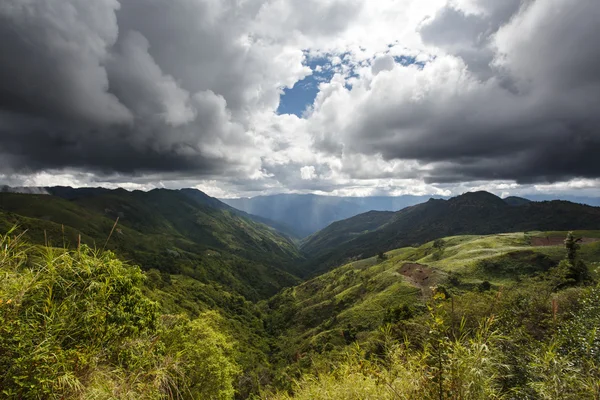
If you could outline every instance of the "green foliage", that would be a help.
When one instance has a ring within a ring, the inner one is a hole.
[[[577,284],[580,284],[592,280],[587,265],[579,258],[578,253],[581,247],[580,243],[583,239],[579,238],[575,238],[573,232],[568,232],[567,236],[564,242],[565,247],[567,252],[565,260],[562,261],[559,267],[566,270],[566,279]]]
[[[598,391],[598,361],[588,355],[597,355],[598,300],[592,295],[597,289],[583,288],[568,280],[568,270],[558,265],[563,252],[559,245],[534,247],[530,242],[531,237],[547,237],[545,233],[531,232],[527,237],[522,233],[444,238],[444,251],[439,260],[432,260],[433,243],[390,251],[384,263],[374,257],[349,263],[273,297],[265,310],[278,338],[279,353],[289,355],[278,363],[280,371],[285,371],[284,378],[295,382],[291,387],[278,381],[273,383],[283,390],[276,394],[264,394],[264,398],[285,399],[355,399],[360,398],[487,399],[596,398]],[[589,241],[581,245],[580,253],[590,262],[598,259],[591,250],[597,244]],[[400,283],[421,289],[412,298],[401,296]],[[420,281],[423,271],[428,272],[432,291]],[[423,300],[429,304],[429,312],[423,312]],[[595,238],[597,233],[589,231],[584,236]],[[360,352],[353,351],[353,346],[359,346]],[[351,356],[339,357],[349,351]],[[552,232],[554,238],[562,233]],[[565,397],[556,396],[561,391]]]
[[[561,246],[536,246],[533,240],[566,234],[533,232],[478,236],[455,236],[413,247],[395,249],[380,255],[351,262],[256,304],[248,300],[263,297],[267,272],[278,273],[266,259],[271,253],[275,264],[290,258],[272,245],[279,239],[248,222],[202,209],[195,223],[208,222],[222,244],[205,247],[200,230],[190,227],[180,211],[165,212],[173,198],[161,192],[152,195],[152,204],[141,201],[139,195],[111,194],[115,209],[125,197],[140,207],[117,235],[114,249],[121,258],[138,250],[121,235],[132,235],[134,245],[158,247],[164,241],[168,250],[144,272],[125,263],[113,253],[94,251],[85,244],[115,223],[107,218],[76,248],[33,247],[12,232],[0,238],[0,398],[173,398],[240,399],[262,397],[271,399],[557,399],[599,398],[600,368],[600,289],[589,286],[588,266],[600,260],[597,232],[576,233],[589,239],[567,246],[567,258]],[[3,214],[5,224],[13,217],[34,226],[28,237],[39,235],[41,226],[55,229],[37,237],[37,243],[62,234],[61,226],[46,220]],[[75,207],[89,207],[88,224],[96,223],[98,197],[74,200]],[[221,224],[236,223],[248,235],[247,242],[235,243],[240,237],[219,236],[235,225],[223,230]],[[147,222],[142,219],[155,207],[162,210],[159,218]],[[144,248],[143,254],[157,255],[156,249]],[[479,199],[470,199],[469,207],[479,207]],[[271,287],[279,287],[281,275]],[[65,236],[78,232],[65,229]],[[186,235],[197,235],[195,243]],[[242,248],[247,245],[253,256]]]
[[[577,298],[577,306],[575,311],[572,311],[570,317],[566,323],[562,325],[559,332],[560,342],[563,348],[563,352],[568,349],[577,361],[578,366],[583,368],[587,365],[593,365],[600,366],[600,287],[594,287],[586,290],[581,296]]]
[[[183,274],[204,282],[213,282],[253,300],[267,297],[276,293],[280,288],[297,283],[298,279],[290,273],[299,259],[298,251],[292,241],[272,228],[253,220],[249,216],[197,191],[154,190],[149,192],[99,189],[80,189],[52,188],[58,196],[0,193],[0,228],[6,231],[16,223],[26,232],[26,239],[35,244],[75,248],[80,241],[94,248],[101,248],[105,243],[118,217],[118,224],[106,246],[122,259],[132,260],[146,270],[154,269],[167,274]]]
[[[491,284],[488,280],[481,282],[479,285],[479,290],[483,292],[485,291],[489,291],[491,288]]]
[[[358,347],[349,351],[344,360],[314,375],[307,375],[295,382],[294,395],[282,393],[276,395],[268,394],[264,398],[273,400],[294,399],[435,399],[491,399],[500,397],[500,390],[496,380],[501,367],[495,354],[500,338],[491,328],[492,320],[485,320],[477,330],[471,334],[463,331],[458,338],[453,339],[448,336],[449,327],[440,316],[435,315],[438,311],[433,311],[429,326],[430,332],[428,344],[419,349],[412,349],[410,342],[388,341],[383,362],[368,361]]]
[[[324,272],[355,257],[362,258],[374,256],[379,251],[384,251],[455,235],[485,235],[504,232],[545,230],[595,229],[600,225],[600,208],[560,201],[542,202],[531,202],[517,206],[511,206],[495,195],[484,192],[469,193],[447,200],[433,200],[414,206],[405,208],[395,213],[381,212],[370,212],[337,222],[307,238],[300,248],[308,260],[303,266],[304,275],[311,275]],[[433,259],[443,257],[435,250]]]
[[[163,317],[164,324],[161,339],[165,346],[166,353],[178,355],[177,377],[173,380],[173,391],[181,391],[181,395],[187,398],[198,399],[202,398],[224,400],[233,398],[234,394],[233,382],[237,375],[241,372],[236,364],[232,362],[234,348],[231,339],[214,328],[217,324],[211,321],[222,318],[215,312],[209,312],[192,321],[182,316],[169,316]]]
[[[139,268],[126,265],[109,252],[95,252],[84,245],[75,250],[32,247],[10,233],[0,237],[0,372],[0,392],[3,398],[37,399],[42,398],[201,398],[232,399],[234,394],[233,383],[239,372],[234,360],[232,340],[216,329],[218,316],[213,312],[191,321],[186,317],[159,317],[159,306],[143,294],[141,286],[144,276]]]
[[[530,275],[540,272],[544,272],[555,266],[556,262],[546,254],[540,253],[534,250],[517,250],[495,257],[485,258],[477,262],[477,267],[487,276],[501,277],[506,276],[513,277],[523,275]]]

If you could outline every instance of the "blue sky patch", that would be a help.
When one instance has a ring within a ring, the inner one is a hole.
[[[307,57],[305,65],[311,68],[312,74],[299,81],[291,88],[284,88],[283,93],[280,97],[280,102],[277,110],[277,114],[293,114],[301,118],[304,112],[308,106],[312,105],[319,91],[319,84],[322,82],[329,82],[332,78],[340,66],[331,64],[332,57],[338,56],[344,65],[350,53],[343,53],[338,55],[334,54],[328,54],[318,57]],[[425,62],[417,62],[416,58],[411,56],[394,56],[395,62],[403,66],[416,65],[423,69]],[[347,77],[359,77],[352,68],[348,73]],[[352,85],[346,83],[346,88],[350,90]]]
[[[422,69],[425,66],[426,62],[421,61],[417,62],[416,57],[410,56],[406,56],[402,55],[404,56],[393,56],[395,63],[402,65],[402,66],[415,65]]]
[[[319,91],[318,85],[322,82],[329,82],[332,78],[335,72],[331,65],[329,55],[324,57],[308,58],[305,64],[310,67],[313,72],[311,75],[297,82],[291,89],[285,88],[280,98],[280,103],[276,113],[280,114],[294,114],[301,118],[305,108],[313,103]],[[321,67],[321,71],[316,71],[317,67]]]

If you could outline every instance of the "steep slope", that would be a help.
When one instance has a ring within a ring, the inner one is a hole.
[[[403,247],[386,252],[384,258],[372,257],[354,261],[281,292],[264,303],[268,318],[267,326],[279,339],[279,350],[287,360],[294,360],[296,355],[312,352],[321,353],[341,348],[356,340],[363,342],[377,335],[378,328],[386,324],[408,319],[425,311],[425,303],[431,295],[431,286],[442,285],[454,292],[479,292],[485,283],[492,287],[510,286],[526,277],[546,272],[566,256],[563,242],[567,232],[519,232],[515,233],[482,236],[476,235],[443,237],[444,248],[439,251],[429,242],[417,247]],[[600,231],[575,231],[575,236],[584,238],[580,251],[580,258],[593,268],[600,260]],[[553,245],[545,245],[542,241],[549,238]]]
[[[414,196],[410,195],[400,196],[347,197],[289,194],[280,194],[269,196],[259,196],[251,198],[222,199],[222,201],[240,210],[276,221],[293,228],[296,235],[300,237],[304,237],[324,228],[333,222],[349,218],[358,214],[373,210],[384,211],[395,211],[427,200],[430,196]]]
[[[424,203],[401,210],[393,214],[379,214],[375,217],[366,219],[375,223],[364,223],[365,215],[360,215],[335,224],[313,235],[304,242],[302,249],[308,260],[303,269],[306,275],[317,274],[354,257],[368,257],[394,248],[423,243],[441,237],[463,234],[488,234],[513,231],[591,229],[600,228],[600,208],[560,201],[525,203],[518,207],[512,206],[493,194],[485,192],[470,192],[448,200],[432,199]]]
[[[269,295],[297,281],[289,272],[300,257],[293,241],[272,228],[252,220],[236,210],[200,192],[192,197],[189,192],[158,189],[149,192],[97,189],[47,188],[53,196],[6,193],[0,193],[0,210],[4,211],[2,218],[5,228],[16,221],[31,230],[28,234],[32,240],[39,242],[43,240],[59,245],[76,243],[80,232],[84,242],[99,248],[103,246],[117,218],[118,224],[107,246],[121,256],[133,260],[147,270],[152,268],[172,274],[184,274],[204,282],[214,282],[254,300]],[[66,231],[63,240],[63,225]]]
[[[310,256],[310,252],[314,249],[323,249],[334,248],[354,238],[379,228],[390,221],[396,214],[390,211],[370,211],[351,218],[335,222],[324,229],[306,238],[303,243],[303,248],[306,249],[306,254]]]

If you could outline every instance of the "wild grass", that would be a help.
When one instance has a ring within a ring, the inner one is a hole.
[[[499,291],[495,297],[496,306],[472,311],[480,316],[470,322],[464,317],[455,321],[454,302],[438,293],[428,304],[429,313],[422,321],[428,334],[421,340],[408,337],[398,338],[391,326],[381,328],[380,343],[382,351],[378,357],[370,356],[364,348],[356,344],[348,348],[343,359],[328,362],[294,380],[292,387],[286,391],[262,393],[265,400],[294,400],[415,399],[436,400],[541,399],[555,400],[598,399],[600,395],[600,363],[592,353],[576,354],[577,345],[571,341],[574,337],[573,332],[559,336],[551,327],[542,338],[533,338],[526,333],[526,326],[516,321],[502,321],[502,315],[513,307],[523,307],[523,303],[515,302],[520,295],[513,294],[502,299]],[[596,324],[600,322],[599,306],[595,302],[600,293],[600,288],[573,289],[556,295],[564,301],[570,297],[575,308],[558,316],[554,328],[561,327],[567,328],[573,323]],[[476,306],[484,299],[473,297],[463,299],[461,308]],[[589,326],[582,330],[587,335],[598,333]],[[539,318],[535,330],[543,327]]]
[[[95,251],[84,245],[74,250],[32,246],[11,230],[7,235],[0,235],[0,393],[2,398],[35,399],[43,398],[118,399],[206,398],[229,399],[233,397],[233,379],[240,372],[233,361],[232,341],[215,328],[217,316],[208,313],[193,321],[183,316],[160,316],[158,304],[147,298],[142,291],[144,275],[139,268],[123,264],[113,253]]]

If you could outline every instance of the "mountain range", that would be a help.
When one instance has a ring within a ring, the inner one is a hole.
[[[296,236],[303,238],[324,228],[336,221],[342,220],[371,210],[386,211],[394,211],[426,201],[433,196],[415,196],[411,195],[395,196],[348,197],[324,196],[309,194],[280,194],[268,196],[260,196],[249,198],[220,199],[225,203],[245,212],[279,222],[289,227]],[[439,195],[433,198],[441,198]]]
[[[390,196],[347,197],[325,196],[310,194],[276,194],[278,195],[260,196],[249,198],[240,198],[220,199],[224,203],[253,215],[260,216],[281,223],[280,228],[285,227],[286,232],[300,238],[304,238],[326,227],[332,223],[371,211],[398,211],[404,208],[425,202],[431,198],[438,199],[446,199],[450,197],[425,195],[421,196],[410,195]],[[505,199],[509,201],[542,201],[561,200],[600,207],[600,199],[591,197],[562,195],[549,195],[533,194],[522,197],[511,196]]]
[[[556,324],[555,295],[556,288],[568,288],[575,283],[586,284],[598,274],[594,267],[600,258],[600,208],[560,200],[538,202],[519,197],[501,198],[488,192],[470,192],[448,199],[432,199],[394,211],[368,211],[333,223],[301,240],[284,221],[249,214],[195,189],[134,191],[93,188],[50,187],[33,190],[9,188],[0,192],[0,232],[12,232],[2,237],[2,250],[17,264],[0,284],[2,301],[17,299],[22,292],[41,297],[40,312],[49,320],[55,310],[66,310],[76,304],[84,310],[91,304],[87,296],[110,279],[120,282],[127,273],[139,274],[139,287],[126,286],[160,309],[162,327],[141,339],[152,350],[157,338],[165,338],[177,331],[204,352],[210,337],[220,338],[216,347],[240,368],[231,371],[237,399],[251,398],[265,389],[291,390],[290,382],[321,365],[328,365],[357,342],[368,360],[380,360],[389,337],[408,338],[420,349],[426,348],[432,322],[427,306],[437,302],[452,306],[446,313],[453,318],[443,323],[452,329],[454,321],[464,320],[468,331],[481,326],[479,316],[494,304],[508,326],[503,328],[507,337],[518,338],[510,325],[515,321],[523,324],[516,330],[528,329],[527,338],[553,337],[550,331],[539,332]],[[18,354],[38,354],[38,338],[47,335],[46,319],[40,319],[18,300],[26,323],[19,324],[34,341]],[[586,268],[565,267],[564,240],[570,230],[582,240],[576,260]],[[216,375],[223,370],[223,360],[215,362],[203,357],[193,360],[193,371],[208,365]],[[53,328],[61,341],[63,328],[81,315],[78,310],[56,320]],[[570,315],[574,292],[567,289],[557,309],[565,315]],[[73,280],[86,283],[78,292],[49,289]],[[185,327],[172,325],[176,318],[187,315],[195,320]],[[98,331],[105,329],[105,321],[93,318],[85,323]],[[148,352],[146,366],[156,366],[157,354]],[[322,199],[312,200],[319,210],[336,210],[334,205],[320,206]],[[13,236],[22,231],[26,247],[13,247],[20,239]],[[444,291],[453,299],[451,303],[432,295]],[[106,315],[113,315],[114,303],[101,305]],[[54,349],[44,352],[46,365],[52,364]],[[76,344],[82,349],[92,349],[86,337]],[[39,362],[37,358],[24,364],[25,373]],[[200,323],[210,323],[212,331],[199,332]],[[135,306],[130,309],[135,321],[142,315]],[[288,211],[301,220],[302,207]],[[5,353],[4,365],[13,365],[10,353]],[[186,353],[175,349],[165,360]],[[10,330],[1,338],[22,337]],[[61,302],[65,294],[73,295],[70,303]],[[89,265],[95,265],[95,276],[89,276]],[[31,286],[41,272],[46,277]],[[507,284],[513,289],[498,295]],[[68,366],[77,370],[77,358]],[[199,386],[204,385],[204,377],[196,378]],[[140,266],[143,272],[130,267],[132,263]],[[110,250],[119,260],[101,251]],[[0,349],[15,347],[0,343]],[[129,264],[115,268],[123,260]],[[58,304],[49,310],[46,304]],[[336,394],[327,398],[345,398]],[[313,393],[301,398],[315,398]]]
[[[297,282],[299,278],[316,275],[350,260],[367,257],[395,248],[420,244],[442,237],[461,234],[483,234],[535,230],[597,229],[600,225],[600,208],[559,200],[538,202],[519,197],[502,198],[487,192],[470,192],[448,199],[430,198],[426,201],[394,211],[368,211],[337,221],[299,241],[298,237],[310,231],[309,227],[325,224],[328,219],[340,218],[372,206],[395,208],[421,200],[416,196],[365,198],[342,198],[308,195],[285,195],[246,199],[244,210],[239,210],[196,189],[135,191],[121,189],[49,187],[36,189],[33,194],[13,193],[5,188],[0,197],[1,222],[5,230],[17,222],[25,228],[32,228],[28,234],[36,241],[69,242],[80,240],[98,247],[105,242],[118,217],[117,229],[107,243],[107,247],[143,266],[145,270],[154,269],[173,274],[181,274],[223,285],[228,289],[252,299],[264,297]],[[263,211],[259,216],[248,213],[247,209]]]
[[[447,200],[435,199],[394,212],[372,211],[335,223],[305,239],[301,247],[301,251],[309,261],[302,270],[307,274],[317,274],[353,258],[369,257],[381,252],[400,247],[418,245],[441,237],[464,234],[486,234],[521,231],[544,230],[600,229],[600,208],[560,200],[537,202],[515,197],[504,199],[487,192],[481,191],[467,193]]]

